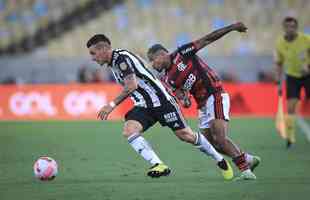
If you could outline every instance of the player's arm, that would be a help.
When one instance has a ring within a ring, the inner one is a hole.
[[[191,106],[191,102],[189,93],[188,92],[181,89],[177,89],[175,92],[175,95],[183,107],[188,108]]]
[[[127,75],[124,79],[124,86],[122,92],[112,101],[115,103],[115,107],[116,106],[123,102],[130,94],[136,90],[138,86],[137,85],[137,81],[136,77],[134,73]]]
[[[191,57],[195,55],[197,51],[198,51],[206,46],[219,39],[225,35],[232,31],[245,32],[246,32],[247,28],[243,23],[239,22],[238,23],[232,24],[228,26],[221,28],[210,33],[197,40],[194,41],[181,46],[182,47],[179,47],[177,51],[183,56],[186,57]]]
[[[112,101],[107,105],[106,105],[99,111],[98,116],[100,119],[105,120],[107,119],[108,115],[112,112],[114,108],[124,101],[128,96],[137,89],[138,85],[136,77],[134,70],[132,66],[132,62],[127,58],[122,58],[124,57],[120,58],[117,64],[124,77],[124,81],[123,88],[122,92]]]
[[[189,93],[181,89],[177,89],[172,85],[170,84],[168,80],[168,76],[159,74],[157,76],[161,81],[164,86],[169,93],[174,94],[174,95],[181,104],[183,107],[188,108],[191,106],[191,102]]]
[[[137,89],[137,82],[136,77],[134,73],[130,74],[128,74],[124,79],[124,86],[122,92],[112,101],[107,105],[106,105],[102,108],[98,114],[98,117],[103,120],[106,120],[108,116],[113,110],[114,108],[120,104],[133,92]]]
[[[238,22],[222,28],[216,30],[210,33],[195,41],[194,42],[196,49],[196,51],[198,51],[208,45],[219,39],[225,35],[232,31],[245,32],[247,31],[247,27],[243,24],[244,23]]]

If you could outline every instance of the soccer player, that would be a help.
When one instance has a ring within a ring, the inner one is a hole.
[[[285,17],[282,23],[284,35],[279,37],[276,42],[276,48],[275,59],[277,74],[277,80],[279,89],[279,93],[282,93],[282,89],[281,83],[283,72],[285,73],[286,79],[286,91],[288,114],[285,118],[286,123],[287,143],[287,148],[290,148],[295,141],[295,116],[297,104],[300,98],[300,93],[303,86],[305,89],[307,99],[310,99],[310,39],[309,35],[304,34],[298,31],[298,22],[296,18],[290,17]]]
[[[147,56],[152,64],[153,68],[160,72],[159,74],[163,75],[164,82],[176,92],[176,96],[184,102],[188,107],[190,103],[188,95],[192,95],[197,103],[199,111],[199,127],[210,142],[219,152],[223,153],[232,158],[234,162],[241,172],[239,179],[256,179],[255,174],[251,171],[258,165],[260,161],[259,157],[244,153],[227,136],[229,116],[229,96],[225,91],[219,78],[216,74],[196,53],[207,45],[215,41],[231,31],[246,32],[247,29],[243,23],[236,23],[217,30],[193,42],[191,42],[180,47],[172,53],[169,54],[168,50],[160,44],[156,44],[148,49]]]
[[[123,91],[112,101],[107,105],[103,106],[97,116],[105,121],[113,109],[130,96],[133,101],[135,106],[125,115],[125,122],[123,130],[123,134],[134,150],[148,162],[153,166],[148,170],[147,175],[151,177],[169,176],[171,170],[165,165],[142,135],[146,130],[158,122],[163,126],[168,126],[180,140],[192,144],[202,152],[216,160],[218,167],[222,170],[222,174],[225,179],[233,179],[233,172],[228,162],[226,162],[222,155],[218,153],[202,134],[193,132],[187,125],[174,98],[166,90],[162,84],[149,70],[146,66],[146,62],[134,54],[124,49],[112,49],[110,39],[102,34],[96,34],[88,40],[87,47],[92,58],[96,62],[101,65],[107,64],[112,71],[118,83],[123,84]]]

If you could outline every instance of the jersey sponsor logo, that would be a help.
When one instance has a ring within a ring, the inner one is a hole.
[[[191,73],[188,77],[183,86],[183,89],[188,91],[191,90],[192,87],[196,80],[197,79],[195,75]]]
[[[181,62],[177,64],[177,67],[179,71],[184,71],[186,69],[187,65],[182,62]]]
[[[25,93],[23,92],[18,92],[12,95],[9,100],[9,107],[12,113],[13,113],[19,116],[28,115],[44,114],[49,116],[53,116],[57,114],[57,110],[55,106],[52,103],[51,97],[49,93],[42,93],[34,91],[34,92]]]
[[[178,121],[177,116],[175,112],[169,112],[171,113],[164,114],[164,118],[167,123],[177,121],[177,119]]]
[[[65,111],[69,114],[75,116],[77,116],[85,114],[90,114],[99,111],[99,110],[102,106],[107,104],[107,99],[104,93],[97,93],[93,91],[87,91],[81,92],[77,91],[73,91],[68,93],[65,97],[63,102]]]
[[[194,46],[190,46],[192,47],[189,47],[181,51],[182,55],[183,54],[189,53],[188,52],[193,50],[194,48]]]

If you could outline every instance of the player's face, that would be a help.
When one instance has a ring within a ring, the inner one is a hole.
[[[289,21],[291,22],[285,22],[283,25],[284,31],[287,36],[291,36],[296,34],[297,33],[298,25],[293,21]]]
[[[170,64],[169,55],[166,51],[162,50],[160,50],[150,56],[150,62],[152,63],[152,67],[158,71],[162,71],[164,68],[168,68],[168,67]]]
[[[106,47],[108,46],[100,45],[93,45],[89,48],[89,52],[91,56],[93,61],[97,62],[99,65],[103,65],[107,63],[109,63],[110,59],[109,52],[109,48]]]

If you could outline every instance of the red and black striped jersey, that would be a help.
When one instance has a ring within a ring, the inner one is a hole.
[[[189,43],[180,47],[174,52],[170,54],[171,61],[172,63],[169,69],[166,70],[164,79],[169,85],[173,90],[180,89],[190,92],[193,96],[199,108],[203,106],[210,95],[224,90],[221,82],[218,76],[213,69],[210,68],[200,57],[196,55],[197,49],[195,46],[195,43]]]

